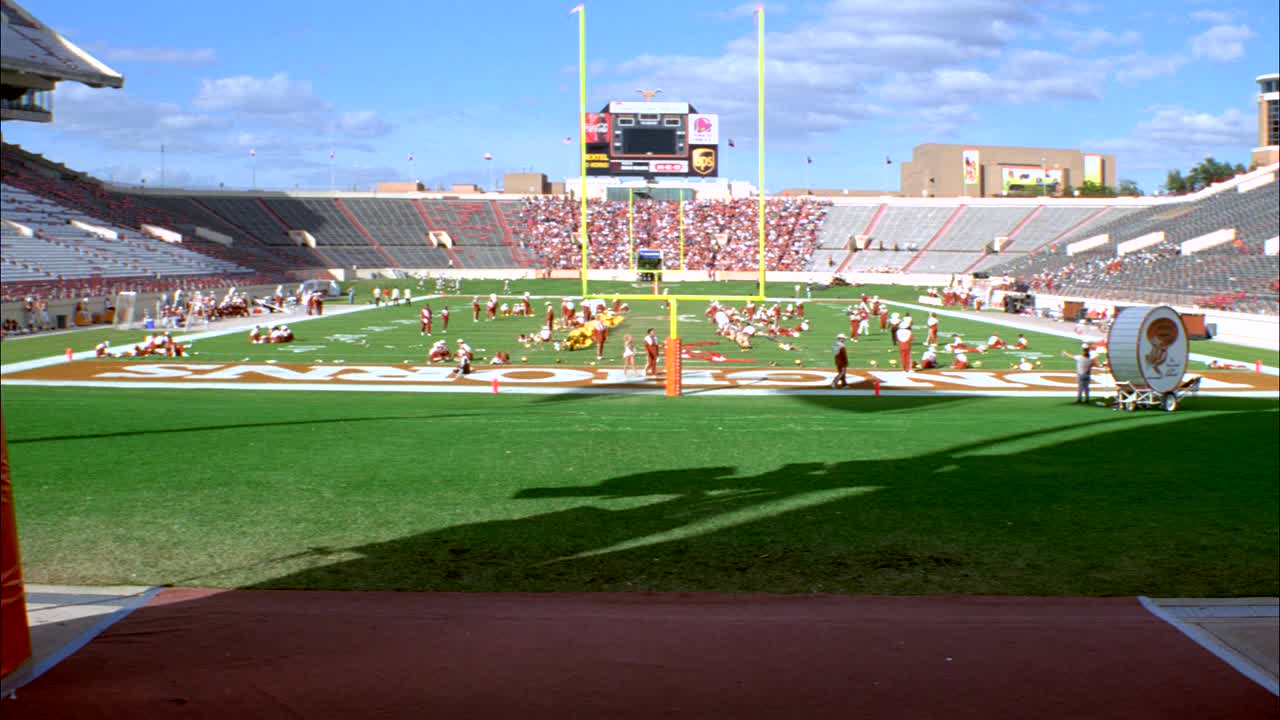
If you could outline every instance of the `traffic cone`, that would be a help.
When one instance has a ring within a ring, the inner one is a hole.
[[[1255,360],[1255,371],[1258,375],[1262,373],[1262,360]]]
[[[65,353],[67,361],[72,361],[73,357],[73,352],[71,348],[66,348]]]
[[[499,393],[499,382],[496,377],[491,380],[491,391],[494,395]]]
[[[876,379],[874,387],[874,391],[875,397],[880,397],[880,386],[881,384],[879,379]]]

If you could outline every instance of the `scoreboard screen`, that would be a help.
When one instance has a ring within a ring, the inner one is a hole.
[[[621,130],[621,142],[623,155],[659,155],[667,157],[675,157],[677,150],[677,131],[669,128],[656,128],[634,127]]]
[[[587,175],[620,177],[635,176],[651,177],[676,176],[715,177],[718,172],[718,143],[719,119],[717,115],[701,114],[687,103],[665,102],[630,102],[614,101],[597,113],[587,113],[583,119],[586,144]]]

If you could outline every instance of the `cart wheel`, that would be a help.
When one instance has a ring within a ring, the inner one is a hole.
[[[1178,407],[1178,399],[1176,395],[1172,393],[1168,393],[1163,396],[1162,403],[1163,409],[1168,412],[1173,412]]]

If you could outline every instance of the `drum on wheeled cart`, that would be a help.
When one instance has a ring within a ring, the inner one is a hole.
[[[1154,307],[1128,307],[1119,312],[1109,330],[1107,342],[1110,367],[1117,389],[1116,408],[1131,411],[1141,407],[1159,407],[1172,412],[1184,397],[1199,392],[1200,376],[1192,376],[1184,380],[1189,351],[1187,334],[1181,317],[1172,307]]]

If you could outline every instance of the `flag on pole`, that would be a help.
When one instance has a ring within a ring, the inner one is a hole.
[[[585,9],[583,4],[579,4],[572,9],[569,14],[571,15],[577,13],[581,12]]]
[[[483,157],[484,157],[484,160],[489,161],[493,160],[493,156],[489,153],[485,153]]]
[[[563,141],[564,145],[569,145],[573,142],[571,137],[566,136]]]
[[[813,162],[812,158],[810,156],[806,156],[806,163],[808,164],[812,164]]]
[[[412,153],[409,153],[408,156],[408,161],[411,162],[414,160],[414,157]]]
[[[330,151],[329,155],[329,159],[332,160],[334,159],[335,155],[334,151]]]
[[[885,161],[886,164],[892,164],[892,162],[889,156],[886,156]]]
[[[736,146],[735,142],[731,137],[728,141],[728,146],[731,148],[735,148]]]
[[[256,157],[256,150],[257,149],[251,148],[248,154],[252,157]]]

